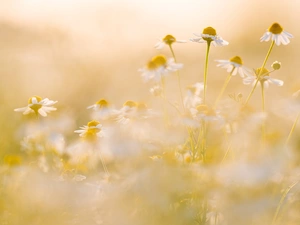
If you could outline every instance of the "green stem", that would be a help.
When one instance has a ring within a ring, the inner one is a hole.
[[[275,224],[276,221],[280,210],[287,195],[292,188],[300,182],[298,181],[294,183],[285,190],[276,209],[276,211],[272,221],[272,225]]]
[[[235,67],[233,67],[230,73],[227,77],[222,88],[220,93],[219,94],[215,102],[214,107],[215,109],[219,101],[223,95],[224,92],[232,76],[233,70],[234,72]]]
[[[180,77],[179,70],[176,71],[178,80],[178,86],[179,88],[181,101],[183,109],[184,109],[184,104],[182,90],[181,85],[181,81]],[[169,44],[170,49],[175,62],[176,64],[177,62],[177,60],[171,44]]]
[[[253,94],[256,87],[260,79],[259,79],[262,74],[263,70],[263,68],[264,68],[269,57],[274,45],[275,41],[272,41],[272,42],[265,58],[261,68],[259,72],[259,74],[257,74],[257,79],[254,86],[253,87],[249,95],[246,100],[245,105],[245,107],[248,103]]]
[[[286,146],[288,144],[293,133],[298,122],[300,115],[300,113],[298,113],[298,114],[295,121],[294,122],[289,134],[285,144]]]
[[[208,67],[209,53],[211,42],[212,41],[207,41],[207,47],[205,61],[204,76],[204,91],[203,104],[206,104],[206,97],[207,81],[207,77]]]

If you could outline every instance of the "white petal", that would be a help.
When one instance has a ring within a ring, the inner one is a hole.
[[[289,38],[293,38],[293,35],[286,31],[281,32],[283,33]]]
[[[46,117],[47,115],[47,114],[41,107],[38,111],[41,116]]]
[[[270,82],[279,86],[282,86],[284,83],[282,80],[276,79],[269,77],[269,79],[268,79]]]
[[[27,110],[29,108],[30,109],[28,106],[26,107],[14,109],[15,112],[23,112]]]
[[[162,41],[161,41],[157,43],[154,47],[157,49],[162,49],[165,45],[166,44]]]

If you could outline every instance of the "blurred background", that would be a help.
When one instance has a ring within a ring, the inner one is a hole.
[[[143,67],[151,57],[157,54],[171,55],[168,48],[157,50],[153,47],[159,39],[170,33],[180,40],[188,40],[193,37],[193,33],[201,33],[206,26],[213,26],[219,35],[230,43],[227,47],[212,47],[210,54],[208,89],[209,102],[213,101],[226,77],[226,71],[216,67],[215,59],[228,59],[236,55],[242,56],[246,66],[253,68],[260,67],[269,47],[270,43],[260,43],[259,39],[273,22],[278,22],[295,37],[288,46],[275,47],[267,64],[269,67],[274,60],[282,61],[282,70],[272,73],[274,77],[284,80],[285,85],[279,88],[274,86],[269,89],[267,95],[276,96],[266,103],[271,104],[277,96],[289,96],[300,87],[300,79],[297,66],[298,65],[299,31],[298,26],[300,1],[296,0],[283,1],[237,0],[224,1],[220,0],[205,1],[199,0],[172,1],[114,0],[53,0],[49,1],[29,0],[2,0],[0,8],[0,99],[1,127],[5,131],[1,137],[1,145],[6,147],[20,121],[21,115],[13,112],[13,109],[25,106],[29,97],[36,95],[60,101],[57,105],[60,111],[66,110],[69,114],[75,111],[74,118],[86,124],[88,114],[87,107],[101,98],[105,98],[119,108],[126,100],[145,101],[151,106],[156,100],[151,97],[149,91],[151,85],[143,83],[138,69]],[[203,80],[203,68],[206,46],[203,44],[189,43],[173,45],[178,61],[185,65],[181,73],[183,87]],[[247,96],[251,87],[243,85],[239,77],[235,77],[228,88],[227,94],[240,92]],[[177,92],[176,79],[168,79],[167,90],[170,99],[178,99],[173,90]],[[258,92],[253,99],[261,97]]]
[[[210,172],[201,166],[182,167],[189,170],[174,170],[173,165],[169,168],[159,164],[151,164],[148,157],[135,158],[137,164],[125,160],[115,166],[121,172],[116,175],[120,182],[110,183],[98,178],[103,175],[97,171],[94,177],[90,174],[85,183],[79,183],[86,178],[73,173],[68,184],[55,174],[41,172],[29,166],[18,167],[14,170],[0,167],[1,182],[0,189],[0,224],[103,224],[196,224],[189,208],[204,208],[199,202],[204,196],[180,196],[188,190],[206,194],[207,189],[217,193],[213,197],[227,215],[228,224],[269,224],[284,189],[299,179],[299,141],[293,147],[294,155],[282,148],[296,115],[289,115],[280,110],[282,100],[286,100],[296,91],[300,89],[299,62],[300,32],[298,23],[300,0],[172,0],[42,0],[1,0],[0,7],[0,125],[2,130],[0,137],[0,165],[6,155],[25,155],[20,144],[27,132],[25,122],[28,117],[14,111],[14,109],[26,106],[29,98],[35,95],[59,101],[55,106],[58,110],[45,119],[41,119],[41,133],[49,133],[53,130],[64,135],[65,139],[55,136],[53,143],[60,138],[63,147],[77,145],[79,138],[73,131],[90,120],[91,111],[85,109],[103,97],[119,109],[126,100],[146,102],[149,107],[160,110],[158,100],[150,95],[151,84],[143,82],[138,69],[143,68],[154,55],[161,54],[171,57],[170,49],[155,50],[154,45],[167,34],[171,34],[179,40],[188,40],[208,26],[214,27],[222,38],[229,42],[228,47],[211,47],[208,75],[208,105],[213,103],[227,75],[226,70],[216,67],[216,59],[229,59],[237,55],[241,56],[246,66],[250,68],[260,67],[270,46],[270,42],[260,42],[260,38],[272,23],[277,22],[295,37],[288,46],[275,46],[267,64],[268,70],[276,59],[282,63],[282,68],[270,75],[286,82],[281,88],[271,84],[266,93],[267,110],[270,114],[268,128],[274,137],[270,142],[270,158],[262,156],[251,132],[247,136],[252,145],[243,154],[235,153],[238,160],[222,168],[221,175],[210,176],[215,173],[214,167]],[[184,67],[180,72],[183,87],[203,81],[203,75],[206,45],[188,42],[173,45],[178,62],[183,63]],[[290,218],[290,225],[298,224],[300,202],[299,185],[297,195],[289,196],[284,219]],[[243,85],[240,76],[232,77],[223,97],[228,99],[228,94],[242,93],[245,99],[252,87]],[[176,77],[170,75],[166,81],[167,97],[173,102],[179,99]],[[256,90],[249,104],[259,112],[261,108],[260,91]],[[112,141],[124,155],[128,153],[121,150],[134,148],[129,144],[124,148],[124,142],[118,143],[118,137]],[[250,166],[244,163],[242,154],[258,156]],[[181,202],[174,204],[174,212],[169,220],[164,218],[171,208],[168,202]],[[130,218],[140,214],[140,221],[133,223]],[[292,141],[299,140],[299,133],[297,128]],[[150,209],[150,215],[144,216],[143,207]],[[226,176],[233,180],[227,184]],[[128,175],[123,181],[122,172]],[[197,200],[189,203],[188,198]],[[189,223],[184,216],[192,219]],[[156,208],[161,214],[156,215]],[[149,169],[143,165],[150,164]],[[259,223],[254,222],[258,217]],[[106,209],[101,211],[98,207]]]

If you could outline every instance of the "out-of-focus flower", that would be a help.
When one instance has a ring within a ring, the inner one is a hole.
[[[215,46],[225,46],[229,44],[228,42],[222,39],[222,37],[218,36],[215,29],[211,27],[206,27],[201,34],[194,33],[194,35],[198,37],[199,38],[191,38],[190,41],[195,42],[201,43],[210,42]]]
[[[169,34],[164,37],[165,38],[160,39],[158,43],[155,44],[157,45],[153,46],[157,49],[162,49],[165,45],[169,45],[170,46],[174,43],[185,43],[188,41],[182,40],[175,40],[177,39],[173,36]]]
[[[289,38],[293,38],[293,35],[286,31],[285,31],[281,25],[277,23],[273,23],[268,29],[267,31],[260,39],[261,42],[265,41],[269,41],[271,38],[278,46],[281,44],[286,45],[290,43],[290,42]]]
[[[136,120],[145,119],[150,117],[154,115],[153,114],[150,109],[148,109],[147,105],[144,103],[138,103],[130,100],[125,102],[119,112],[117,112],[116,121],[119,123],[123,124],[127,124],[132,120]]]
[[[58,101],[54,101],[47,99],[49,98],[42,99],[42,98],[38,96],[34,96],[30,98],[29,97],[28,104],[26,107],[14,109],[14,111],[19,112],[23,112],[24,115],[31,113],[35,113],[36,115],[40,114],[41,116],[46,117],[48,112],[54,111],[57,109],[52,106]]]
[[[269,76],[269,74],[270,72],[265,68],[264,67],[261,73],[261,68],[257,68],[255,71],[256,76],[251,76],[244,78],[243,83],[247,85],[253,83],[251,84],[255,84],[258,78],[260,82],[260,83],[264,85],[265,89],[266,88],[268,87],[270,83],[276,84],[277,86],[281,86],[285,83],[281,80],[277,79],[275,79]]]
[[[252,75],[252,71],[248,68],[243,65],[243,62],[241,58],[242,57],[236,56],[228,60],[214,60],[219,63],[217,66],[218,67],[224,68],[227,69],[227,72],[231,73],[234,77],[238,72],[242,78],[244,78],[246,74],[246,76],[250,76]]]
[[[275,70],[279,70],[281,67],[281,62],[276,61],[272,63],[271,67]]]
[[[111,107],[108,101],[104,99],[100,99],[100,100],[96,102],[96,103],[92,105],[87,107],[87,109],[94,109],[93,118],[101,120],[106,120],[112,118],[115,113],[115,110],[112,108]]]
[[[150,89],[150,93],[154,96],[157,97],[161,97],[163,93],[163,90],[161,86],[160,85],[156,85],[154,86]]]
[[[104,135],[102,128],[102,125],[97,121],[93,120],[89,122],[88,123],[88,124],[81,127],[80,126],[80,130],[76,130],[73,132],[78,133],[79,133],[79,136],[87,139],[91,139],[93,140],[98,137],[103,137]]]
[[[202,101],[201,96],[200,98],[200,93],[202,92],[204,87],[203,83],[194,83],[196,84],[187,87],[186,97],[184,99],[184,105],[186,109],[191,109],[189,108],[195,107],[201,103]]]
[[[182,68],[184,64],[176,63],[175,62],[173,58],[168,59],[163,55],[159,55],[154,57],[153,57],[144,68],[138,70],[142,73],[142,78],[146,81],[153,80],[156,82],[160,82],[162,77],[166,75],[170,72],[174,72]]]

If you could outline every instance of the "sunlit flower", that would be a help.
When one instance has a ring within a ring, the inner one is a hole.
[[[224,68],[227,69],[227,72],[231,73],[234,77],[238,72],[242,78],[244,78],[246,74],[246,76],[251,76],[252,72],[251,70],[243,65],[243,61],[242,60],[239,56],[235,56],[228,60],[214,60],[219,63],[217,66],[218,67]]]
[[[193,34],[199,38],[191,38],[190,41],[195,42],[201,43],[210,42],[215,46],[225,46],[229,44],[228,42],[222,39],[222,37],[218,36],[215,29],[211,27],[208,27],[203,30],[202,34],[199,34],[195,33]]]
[[[255,72],[256,76],[251,76],[244,78],[243,83],[247,85],[249,84],[253,84],[253,86],[256,82],[258,78],[260,82],[260,83],[264,85],[265,89],[266,88],[268,87],[270,83],[276,84],[277,86],[281,86],[285,83],[281,80],[272,78],[269,74],[270,72],[265,68],[264,67],[261,73],[261,68],[259,68],[255,70]]]
[[[159,40],[159,41],[154,47],[157,49],[162,49],[165,45],[169,45],[170,46],[174,43],[186,43],[186,41],[184,40],[175,40],[177,39],[173,36],[169,34],[167,35],[163,38]]]
[[[85,138],[90,139],[94,139],[98,137],[103,137],[104,135],[102,128],[102,124],[101,126],[100,122],[94,120],[89,122],[88,123],[88,124],[81,127],[80,126],[80,130],[75,130],[74,132],[79,134],[79,136]]]
[[[222,118],[219,114],[219,112],[214,110],[213,108],[207,105],[201,104],[196,107],[192,109],[191,108],[192,117],[198,121],[202,120],[211,121],[221,120]]]
[[[293,35],[286,31],[285,32],[282,26],[281,28],[281,25],[277,23],[273,23],[269,28],[265,34],[264,32],[264,34],[260,39],[261,42],[265,41],[269,41],[271,38],[273,42],[274,40],[277,46],[278,44],[278,47],[281,43],[284,45],[286,45],[290,43],[290,42],[289,38],[293,38]]]
[[[164,56],[163,55],[160,55],[153,57],[144,68],[140,69],[139,72],[141,72],[143,77],[145,81],[153,80],[157,82],[160,82],[162,77],[166,75],[170,72],[174,72],[182,68],[183,66],[182,64],[176,63],[175,62],[173,58],[168,59]]]
[[[28,106],[22,108],[18,108],[13,111],[19,112],[23,112],[24,115],[31,113],[35,113],[36,115],[40,114],[41,116],[46,117],[48,112],[54,111],[57,109],[52,106],[53,105],[58,102],[57,101],[53,101],[48,99],[49,98],[42,99],[41,97],[37,96],[32,96],[28,101]]]

